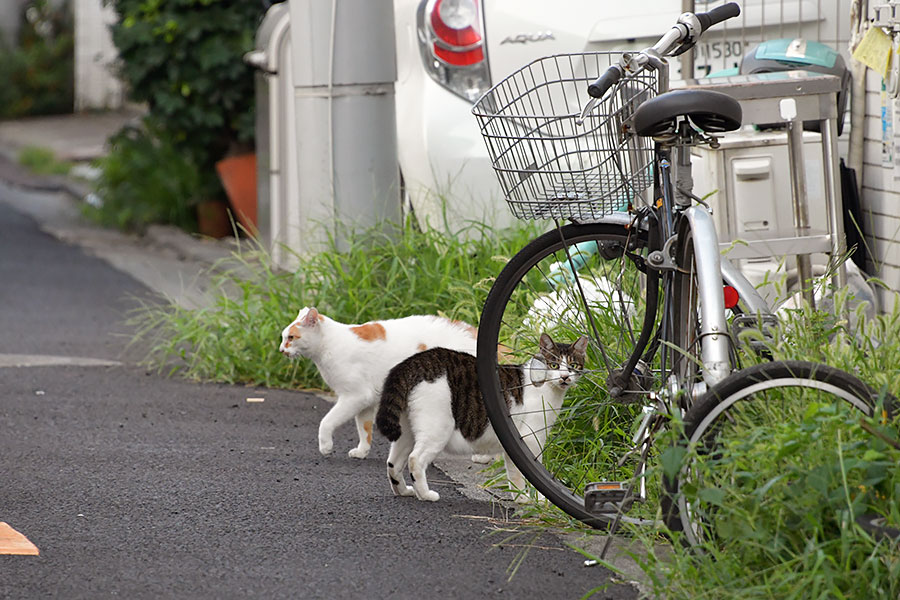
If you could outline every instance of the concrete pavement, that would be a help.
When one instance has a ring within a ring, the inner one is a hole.
[[[26,118],[16,120],[0,121],[0,153],[14,159],[19,151],[31,145],[52,150],[58,159],[72,161],[88,161],[106,153],[107,147],[107,139],[125,125],[139,122],[142,112],[136,108],[129,110],[98,112],[87,112],[71,115],[56,115]]]
[[[141,238],[94,227],[81,221],[73,189],[30,180],[13,162],[0,159],[0,209],[4,212],[0,274],[4,283],[0,359],[0,440],[0,521],[8,521],[41,548],[41,558],[0,557],[0,596],[5,597],[359,597],[491,597],[505,592],[566,599],[608,582],[608,572],[581,567],[581,557],[565,548],[554,535],[537,542],[516,578],[507,583],[505,570],[521,550],[513,543],[503,544],[504,508],[453,492],[474,467],[465,461],[445,464],[453,479],[436,472],[433,476],[445,501],[436,506],[393,498],[386,489],[382,461],[375,456],[362,463],[341,457],[322,458],[315,449],[315,427],[327,407],[319,398],[294,392],[198,384],[156,377],[133,367],[137,354],[122,353],[130,332],[121,323],[131,298],[163,294],[190,308],[206,304],[210,290],[202,269],[232,250],[231,243],[199,240],[172,228],[153,228]],[[635,597],[632,587],[613,584],[600,597]],[[78,265],[86,261],[93,276],[86,278]],[[248,397],[263,397],[264,403],[247,403]]]
[[[317,453],[315,430],[328,405],[318,397],[301,392],[198,383],[159,376],[136,367],[125,349],[130,334],[122,319],[135,300],[154,297],[151,289],[87,251],[46,235],[35,220],[0,201],[0,356],[19,356],[19,365],[0,368],[0,518],[39,548],[40,556],[0,556],[0,598],[422,598],[485,598],[509,595],[548,598],[577,598],[599,585],[607,586],[599,597],[635,598],[635,588],[610,581],[608,571],[583,568],[581,558],[546,531],[528,547],[506,539],[508,526],[501,506],[468,498],[457,491],[459,485],[436,470],[430,474],[443,496],[439,505],[392,497],[384,471],[385,442],[380,439],[370,459],[361,462],[342,454],[325,458]],[[349,448],[355,433],[350,426],[339,431],[337,445]],[[507,568],[527,549],[526,561],[510,581]]]

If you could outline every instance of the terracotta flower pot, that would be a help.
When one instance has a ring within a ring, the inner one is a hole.
[[[196,207],[196,211],[198,224],[198,230],[201,235],[216,238],[222,238],[231,235],[233,232],[227,204],[221,201],[208,201],[199,203]]]
[[[258,231],[257,216],[257,162],[255,153],[248,153],[225,158],[216,163],[216,168],[223,186],[229,199],[234,215],[241,225],[253,235]]]

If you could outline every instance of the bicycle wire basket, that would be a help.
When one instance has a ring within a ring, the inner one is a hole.
[[[622,52],[594,52],[548,56],[531,62],[495,85],[481,97],[473,107],[493,167],[512,213],[519,219],[555,219],[596,220],[611,212],[626,210],[630,204],[642,202],[641,195],[653,183],[653,141],[632,134],[625,126],[639,104],[657,95],[657,74],[652,68],[623,78],[579,124],[579,117],[589,98],[587,86],[621,57]]]

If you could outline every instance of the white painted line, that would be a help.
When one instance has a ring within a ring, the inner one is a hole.
[[[76,366],[99,367],[120,366],[121,362],[85,357],[71,357],[61,356],[37,355],[0,354],[0,368],[27,367],[64,366]]]

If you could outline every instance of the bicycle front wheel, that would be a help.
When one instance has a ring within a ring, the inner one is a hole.
[[[647,234],[633,227],[604,223],[565,225],[534,240],[513,257],[498,276],[484,305],[478,332],[478,379],[492,426],[510,459],[537,490],[573,517],[599,527],[608,520],[585,510],[584,487],[588,482],[605,480],[615,475],[616,455],[631,447],[629,430],[647,395],[650,368],[642,362],[627,381],[616,377],[636,346],[648,346],[649,328],[642,338],[647,310],[651,312],[648,322],[655,322],[659,288],[657,275],[642,273]],[[557,342],[572,343],[584,335],[589,339],[585,362],[578,375],[578,384],[567,393],[562,409],[554,413],[555,423],[541,431],[518,432],[509,412],[497,367],[502,363],[524,363],[537,353],[541,332],[547,332]]]
[[[844,488],[861,475],[842,462],[841,454],[854,445],[859,449],[859,418],[877,415],[884,423],[895,410],[895,400],[889,395],[883,397],[853,375],[823,364],[798,361],[766,362],[737,372],[710,389],[684,416],[684,444],[676,447],[686,452],[679,471],[665,476],[665,494],[662,500],[663,515],[670,530],[683,532],[683,541],[690,545],[752,533],[771,540],[780,532],[806,526],[810,511],[821,510],[823,503],[836,502],[834,514],[846,507]],[[856,439],[849,439],[856,428]]]
[[[673,348],[663,348],[664,352],[671,356],[672,372],[677,378],[679,389],[684,391],[688,399],[683,405],[688,406],[694,397],[694,385],[700,381],[701,372],[700,365],[700,334],[699,295],[693,237],[687,227],[680,237],[677,251],[676,262],[678,268],[672,279],[672,308],[673,314],[671,319]]]

